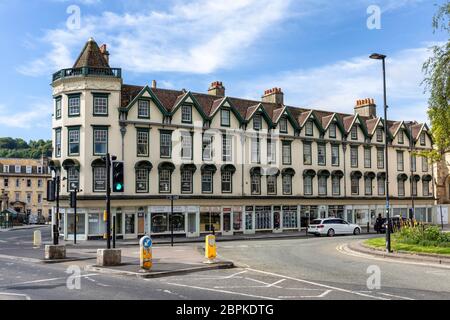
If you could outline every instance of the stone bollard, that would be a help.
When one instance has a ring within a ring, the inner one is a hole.
[[[40,230],[36,230],[35,232],[34,230],[34,236],[33,245],[36,247],[40,247],[42,243],[41,231]]]
[[[117,266],[121,264],[121,250],[119,249],[98,249],[97,252],[97,266]]]
[[[45,248],[45,260],[54,260],[65,259],[66,257],[66,249],[65,245],[46,245]]]

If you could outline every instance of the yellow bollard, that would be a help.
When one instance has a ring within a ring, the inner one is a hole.
[[[208,259],[207,263],[213,263],[217,256],[216,243],[216,239],[214,235],[207,235],[205,239],[205,258]]]
[[[140,239],[140,267],[145,270],[150,270],[152,267],[152,241],[150,237],[146,236],[145,236]]]

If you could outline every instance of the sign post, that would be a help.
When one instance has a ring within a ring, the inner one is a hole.
[[[145,236],[140,239],[140,267],[144,270],[150,270],[152,267],[152,240],[149,236]]]

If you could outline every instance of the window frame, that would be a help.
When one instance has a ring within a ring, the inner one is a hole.
[[[384,148],[377,148],[377,168],[380,169],[384,169],[385,167],[385,152]],[[381,158],[380,160],[380,156],[381,154]],[[382,164],[381,166],[379,165]]]
[[[340,165],[340,145],[336,144],[332,144],[331,147],[331,165],[335,167],[341,166]],[[333,151],[336,151],[337,149],[337,156],[333,155]],[[337,162],[334,162],[334,159],[337,159]]]
[[[182,170],[180,176],[180,190],[182,194],[192,194],[193,192],[193,178],[194,174],[193,171],[189,170]],[[189,189],[184,189],[185,183],[187,182],[189,186]],[[185,180],[186,176],[184,175],[188,174],[189,176],[189,181],[187,181]]]
[[[193,122],[193,105],[189,104],[183,104],[181,107],[181,123],[188,124],[192,124]],[[185,115],[189,115],[189,119],[187,121],[184,117]],[[189,112],[188,113],[184,112],[186,111],[189,110]]]
[[[275,175],[270,175],[266,176],[266,182],[267,194],[270,195],[277,195],[278,187],[277,189],[278,177]],[[269,190],[269,185],[273,186],[273,189],[270,193]]]
[[[149,151],[150,149],[150,129],[148,128],[136,128],[136,156],[139,157],[149,157],[150,153]],[[144,143],[139,143],[139,134],[145,133],[147,141],[144,145]],[[140,145],[143,146],[145,145],[146,149],[147,152],[144,154],[139,152]]]
[[[150,99],[139,99],[137,103],[137,113],[138,119],[150,119],[151,117],[151,112],[150,110],[151,106]],[[148,114],[144,114],[140,112],[143,110],[143,109],[144,106]],[[140,104],[145,102],[146,106]]]
[[[282,191],[283,195],[291,195],[293,194],[292,185],[292,175],[288,174],[286,174],[282,176]],[[288,179],[289,183],[288,185],[289,187],[290,188],[286,189],[286,180],[284,179]]]
[[[214,135],[212,134],[203,134],[202,139],[202,160],[205,161],[212,161],[213,159],[213,147]],[[207,149],[208,148],[209,150],[208,157],[205,157],[205,152]]]
[[[144,168],[136,168],[135,171],[135,189],[136,193],[148,193],[149,191],[149,179],[150,173],[148,169]],[[141,178],[139,178],[139,176],[138,172],[146,172],[145,175],[146,176],[145,180]],[[145,190],[139,190],[138,185],[140,183],[144,183],[145,185]]]
[[[212,194],[214,191],[214,174],[212,171],[206,170],[208,171],[203,171],[201,174],[201,192],[204,194]],[[205,183],[209,183],[211,188],[211,190],[205,190]],[[210,181],[205,181],[205,177],[210,177]]]
[[[68,107],[67,109],[69,119],[71,117],[80,117],[81,115],[81,93],[75,93],[77,94],[73,94],[67,95],[68,99]],[[73,113],[71,112],[71,108],[74,108],[74,106],[71,106],[71,102],[73,99],[77,99],[78,101],[78,113]]]
[[[180,134],[180,158],[184,160],[193,160],[194,149],[194,145],[193,132],[189,131],[181,131]],[[189,154],[187,155],[183,154],[189,150]],[[184,139],[187,138],[189,139]]]
[[[279,129],[280,133],[287,134],[288,132],[288,119],[284,116],[280,118],[279,123]]]
[[[160,158],[167,159],[173,158],[172,157],[172,151],[173,147],[172,138],[173,131],[160,130]],[[165,143],[163,146],[163,142],[167,142],[163,140],[163,137],[169,137],[168,144],[166,145]],[[169,154],[168,155],[164,155],[162,151],[164,149],[162,148],[167,148]]]
[[[306,165],[312,165],[312,142],[308,141],[303,141],[303,164]],[[307,152],[306,153],[307,147],[309,151]]]
[[[372,156],[371,147],[365,147],[364,150],[364,168],[371,168],[372,166]]]
[[[251,190],[251,195],[261,195],[261,175],[257,174],[252,174],[253,175],[250,175],[251,182],[250,184]],[[254,186],[259,188],[257,189],[259,190],[254,189]]]
[[[309,176],[304,176],[303,181],[303,191],[304,195],[311,196],[312,196],[314,192],[313,185],[313,177],[308,175]]]
[[[222,161],[225,162],[229,162],[233,161],[233,154],[232,150],[233,142],[233,136],[226,133],[223,133],[222,136]],[[229,154],[226,153],[226,151],[229,151]]]
[[[81,148],[81,127],[79,126],[75,126],[77,127],[67,127],[67,132],[68,132],[67,136],[67,140],[68,144],[67,154],[69,157],[74,156],[80,156]],[[71,133],[73,132],[77,132],[78,136],[78,142],[71,142]],[[74,153],[71,152],[71,145],[74,145],[72,144],[77,144],[78,146],[78,152]]]
[[[320,166],[326,166],[327,162],[326,155],[326,143],[317,143],[317,164]],[[323,155],[320,154],[320,151],[323,147]]]
[[[260,113],[256,113],[253,117],[252,121],[253,123],[253,130],[257,131],[262,130],[263,126],[262,123],[262,115]],[[258,128],[256,124],[259,124],[259,126]],[[258,121],[254,121],[257,119],[258,119]]]
[[[284,140],[283,142],[282,140],[282,164],[285,165],[292,165],[292,141],[288,141]],[[286,148],[288,148],[288,154],[285,154]]]
[[[59,96],[54,98],[55,102],[55,119],[58,120],[62,118],[62,96]]]
[[[172,190],[172,171],[168,169],[160,169],[158,175],[159,188],[159,193],[162,194],[170,194]],[[162,174],[165,173],[163,174],[167,173],[168,175],[168,179],[166,180],[165,178],[164,183],[168,185],[168,190],[164,190],[161,188],[162,184]]]
[[[351,140],[358,140],[358,126],[355,124],[354,124],[351,129],[350,136],[351,136]]]
[[[93,98],[93,116],[96,117],[108,117],[109,113],[109,94],[107,93],[94,93],[92,94]],[[98,112],[96,110],[96,99],[106,99],[106,104],[105,109],[106,107],[106,113]]]
[[[397,156],[397,171],[403,172],[404,170],[404,152],[402,151],[397,150],[396,152]]]
[[[307,120],[305,124],[305,136],[313,136],[314,134],[314,124],[312,120]]]
[[[106,192],[107,177],[106,166],[96,166],[92,167],[92,189],[94,193],[101,192]],[[98,171],[100,169],[104,170],[104,175],[102,179],[96,178],[96,171]],[[104,189],[100,189],[96,188],[96,183],[99,181],[104,181]]]
[[[55,157],[58,158],[62,157],[62,128],[56,128],[55,131]]]
[[[359,164],[359,147],[357,146],[350,146],[350,159],[351,163],[350,164],[352,168],[358,168]],[[353,155],[353,151],[356,151],[356,153],[354,154]],[[355,164],[353,161],[354,159],[356,162]],[[356,155],[356,157],[354,157],[352,156]]]
[[[222,108],[220,111],[220,123],[222,127],[230,127],[231,125],[231,110],[227,108]],[[228,119],[228,123],[224,122],[224,119]],[[228,115],[227,118],[224,118],[225,113],[226,114]]]
[[[93,126],[93,134],[92,138],[93,142],[93,155],[96,156],[102,156],[106,155],[109,151],[109,127],[103,126]],[[106,151],[105,153],[97,152],[96,147],[97,143],[98,144],[100,143],[96,142],[96,132],[99,131],[105,131],[106,133],[106,142],[100,142],[101,144],[105,144],[106,146]]]
[[[230,171],[225,171],[221,172],[221,189],[222,193],[232,193],[233,191],[233,173]],[[224,184],[229,184],[230,188],[229,190],[225,190],[224,188]],[[228,175],[229,177],[229,181],[224,181],[224,175]]]

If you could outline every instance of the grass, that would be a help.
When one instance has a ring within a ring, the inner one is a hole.
[[[450,255],[450,247],[423,246],[413,244],[409,244],[398,242],[394,236],[391,240],[391,246],[392,250],[397,251],[405,251],[415,253],[424,253],[437,254]],[[381,238],[374,238],[366,240],[365,244],[371,247],[378,248],[385,248],[385,237]]]

